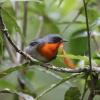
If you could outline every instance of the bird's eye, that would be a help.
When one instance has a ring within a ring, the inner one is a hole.
[[[52,41],[56,43],[56,42],[60,42],[62,39],[58,37],[54,37],[56,38],[52,38]]]
[[[28,45],[33,46],[37,44],[39,43],[37,42],[33,41]]]

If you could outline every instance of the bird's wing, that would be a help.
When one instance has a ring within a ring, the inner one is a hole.
[[[33,46],[34,46],[38,44],[40,43],[37,41],[33,41],[28,45]]]
[[[29,45],[32,46],[34,46],[39,45],[43,43],[43,39],[36,39],[38,40],[33,40],[32,43],[31,41]]]

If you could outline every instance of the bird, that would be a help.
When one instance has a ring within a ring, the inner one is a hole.
[[[63,42],[67,42],[67,40],[64,40],[60,35],[56,34],[49,34],[45,36],[44,37],[36,39],[29,43],[29,44],[25,49],[24,51],[32,57],[44,63],[47,63],[51,61],[57,57],[58,50],[60,46]]]

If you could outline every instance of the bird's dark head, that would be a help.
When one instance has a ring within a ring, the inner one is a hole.
[[[61,42],[65,42],[60,35],[56,34],[50,34],[46,36],[42,39],[45,41],[49,43],[54,43]]]
[[[59,35],[57,34],[49,34],[41,38],[35,40],[30,43],[30,46],[33,46],[38,44],[47,43],[56,43],[69,42],[65,40]]]

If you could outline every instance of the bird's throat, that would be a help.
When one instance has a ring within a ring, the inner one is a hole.
[[[37,50],[38,50],[38,51],[41,55],[42,56],[49,60],[52,60],[56,55],[59,47],[61,43],[47,43],[40,45]]]

